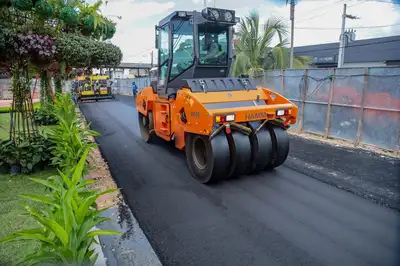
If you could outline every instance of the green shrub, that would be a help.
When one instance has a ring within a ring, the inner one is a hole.
[[[22,11],[28,11],[32,9],[33,8],[33,4],[32,0],[13,0],[12,4],[14,8],[15,8]]]
[[[52,152],[52,164],[62,170],[67,170],[76,164],[81,157],[86,148],[95,148],[97,145],[88,139],[89,136],[100,136],[97,132],[89,129],[90,124],[83,128],[75,110],[75,106],[70,93],[67,93],[63,95],[57,94],[56,104],[54,106],[54,114],[57,120],[57,125],[50,129],[46,129],[46,134],[53,143],[54,145]]]
[[[88,32],[93,32],[95,27],[94,26],[94,17],[91,15],[86,15],[83,19],[83,29]]]
[[[32,137],[24,141],[17,144],[10,140],[6,140],[0,141],[0,166],[8,168],[14,166],[22,170],[23,173],[28,174],[34,171],[35,167],[41,168],[45,165],[48,165],[51,161],[51,155],[52,143],[44,136],[39,136],[35,137]]]
[[[61,20],[65,23],[70,26],[75,26],[78,22],[78,14],[76,10],[74,8],[70,7],[64,7],[61,9],[60,16]]]
[[[46,19],[51,17],[53,13],[53,9],[51,5],[46,1],[42,0],[37,0],[35,4],[35,9],[36,11],[41,17]]]
[[[51,104],[47,104],[49,103],[42,105],[42,107],[34,110],[34,116],[35,122],[39,125],[56,125],[57,121],[56,117],[54,114],[54,106]]]
[[[69,34],[63,34],[58,37],[56,41],[56,56],[58,61],[62,61],[73,67],[85,67],[90,66],[94,67],[109,66],[118,66],[122,59],[122,53],[119,47],[112,44],[90,39],[81,35],[67,33]],[[99,24],[96,29],[96,31],[103,27],[103,24]]]
[[[120,234],[119,232],[107,230],[101,230],[91,231],[92,228],[100,223],[111,219],[98,216],[104,210],[96,210],[95,200],[102,195],[116,190],[110,190],[99,193],[93,190],[88,189],[88,185],[96,181],[93,180],[83,180],[83,173],[85,162],[89,151],[88,147],[83,153],[77,165],[70,171],[64,173],[60,171],[58,176],[51,177],[47,180],[37,179],[30,179],[33,181],[42,184],[51,190],[47,195],[26,194],[22,195],[23,198],[40,203],[40,208],[33,207],[27,203],[25,207],[28,215],[35,219],[39,227],[26,230],[18,231],[9,236],[4,238],[0,242],[6,242],[18,240],[32,240],[40,242],[41,246],[39,251],[27,256],[17,264],[30,265],[44,263],[49,263],[53,265],[92,265],[96,262],[97,256],[91,246],[96,243],[95,236],[102,235],[113,235]]]

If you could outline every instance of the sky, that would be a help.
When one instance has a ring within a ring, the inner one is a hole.
[[[334,42],[338,42],[340,33],[341,21],[341,15],[343,11],[343,4],[347,3],[347,13],[360,18],[355,20],[346,19],[346,28],[354,28],[356,32],[356,40],[389,36],[400,35],[400,0],[296,0],[295,13],[295,23],[294,46],[301,46]],[[117,24],[117,32],[110,41],[120,47],[123,53],[123,62],[150,62],[151,58],[150,52],[154,50],[154,26],[163,18],[176,10],[199,11],[203,10],[203,0],[108,0],[108,3],[102,5],[102,14],[114,20]],[[258,10],[262,21],[266,21],[269,17],[277,17],[283,19],[287,27],[288,32],[290,32],[290,7],[285,5],[285,0],[208,0],[208,6],[235,10],[237,18],[247,15],[253,9]],[[115,18],[122,15],[122,19]]]

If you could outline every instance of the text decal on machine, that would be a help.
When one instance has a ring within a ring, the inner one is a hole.
[[[248,120],[252,120],[257,119],[267,118],[267,112],[259,112],[261,113],[245,114],[245,118]]]
[[[194,117],[200,118],[200,112],[191,112],[191,116]]]

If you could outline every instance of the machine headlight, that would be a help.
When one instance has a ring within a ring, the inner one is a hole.
[[[179,17],[186,17],[187,15],[188,14],[184,11],[179,11],[178,14]]]
[[[233,20],[233,16],[231,12],[230,11],[226,11],[224,14],[224,19],[227,21],[232,21]]]
[[[220,15],[218,10],[213,9],[210,13],[211,13],[213,18],[216,20],[218,20]]]

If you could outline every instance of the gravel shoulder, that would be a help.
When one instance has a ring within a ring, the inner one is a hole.
[[[302,136],[291,135],[291,148],[289,158],[286,163],[286,166],[307,175],[334,186],[345,190],[380,204],[400,211],[400,159],[383,155],[362,149],[342,146],[332,143],[318,141],[301,137]]]

